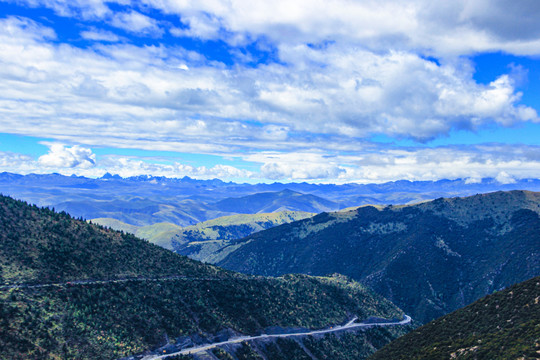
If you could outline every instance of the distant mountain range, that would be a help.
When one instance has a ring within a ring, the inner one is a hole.
[[[369,360],[385,360],[389,359],[412,360],[449,359],[485,359],[496,360],[519,359],[538,359],[540,352],[540,277],[536,277],[485,297],[468,306],[427,324],[396,340],[374,354]]]
[[[317,213],[325,211],[330,211],[337,210],[341,208],[339,204],[314,195],[304,194],[287,189],[277,192],[266,192],[249,195],[238,198],[228,198],[217,202],[215,206],[222,211],[248,214],[267,213],[290,210]]]
[[[405,204],[443,197],[464,196],[500,190],[512,190],[517,189],[540,191],[540,179],[520,180],[512,184],[502,184],[493,179],[484,179],[480,182],[472,182],[463,179],[432,181],[399,181],[380,184],[346,184],[342,185],[298,183],[246,184],[226,183],[220,180],[197,180],[186,177],[180,179],[146,176],[124,178],[108,174],[98,179],[55,174],[39,175],[35,174],[23,175],[8,173],[0,173],[0,193],[38,205],[51,207],[85,219],[111,218],[133,225],[142,226],[165,222],[181,226],[193,225],[203,221],[234,214],[278,212],[283,210],[313,212],[332,211],[367,204]]]
[[[218,342],[242,335],[256,335],[265,332],[292,332],[308,328],[321,328],[344,323],[356,315],[361,319],[373,318],[402,319],[404,315],[397,307],[365,287],[342,276],[317,277],[290,275],[278,278],[254,277],[236,273],[188,259],[130,235],[71,218],[68,214],[34,206],[0,195],[0,358],[13,360],[46,359],[116,359],[130,355],[161,355],[204,343]],[[285,359],[292,354],[298,359],[310,359],[310,354],[317,353],[319,358],[362,359],[404,332],[406,326],[354,331],[339,336],[323,335],[285,339],[244,342],[216,348],[195,358],[252,359],[262,354],[268,359]]]
[[[337,272],[351,277],[369,286],[398,305],[418,321],[426,322],[464,306],[489,293],[540,274],[540,193],[525,191],[491,193],[462,198],[439,199],[414,205],[400,206],[365,206],[346,211],[326,213],[259,232],[235,241],[214,255],[218,259],[221,251],[225,255],[218,265],[233,270],[253,274],[276,276],[287,273],[298,273],[321,275]]]

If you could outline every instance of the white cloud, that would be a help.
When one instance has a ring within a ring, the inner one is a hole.
[[[76,16],[85,19],[89,19],[93,20],[102,18],[110,13],[110,10],[103,0],[11,0],[14,2],[21,4],[25,4],[31,7],[36,7],[43,6],[51,9],[55,11],[55,13],[61,16]]]
[[[505,171],[501,171],[495,178],[499,183],[504,184],[508,184],[515,183],[516,181],[513,177],[506,172]]]
[[[267,37],[278,43],[317,43],[334,40],[376,50],[386,50],[390,48],[404,50],[425,51],[436,56],[466,54],[485,51],[501,51],[528,55],[540,53],[540,31],[536,22],[540,15],[540,8],[535,1],[484,0],[472,1],[460,0],[449,2],[435,2],[427,0],[403,1],[394,0],[378,1],[346,1],[278,0],[270,2],[264,0],[242,1],[238,0],[228,1],[203,0],[191,1],[161,0],[143,0],[145,4],[171,14],[176,14],[187,19],[212,19],[211,32],[215,36],[218,20],[223,39],[231,42],[258,37]],[[208,32],[198,30],[209,26],[204,22],[203,28],[197,22],[190,29],[191,33],[206,38]]]
[[[120,41],[120,37],[112,32],[100,29],[94,28],[89,29],[91,30],[83,31],[81,33],[81,37],[87,40],[97,41],[116,42]]]
[[[303,43],[320,43],[330,40],[379,51],[388,49],[420,51],[440,56],[471,54],[479,52],[504,52],[522,55],[540,54],[540,30],[537,24],[540,13],[539,2],[527,0],[468,0],[444,1],[416,0],[354,1],[344,0],[324,1],[302,0],[277,0],[269,2],[265,0],[240,1],[190,0],[183,1],[171,0],[143,0],[139,2],[124,0],[109,1],[99,0],[17,0],[17,2],[33,6],[44,6],[52,9],[61,16],[73,16],[85,19],[109,19],[113,13],[108,4],[115,3],[135,9],[148,7],[169,14],[178,15],[188,29],[173,28],[173,34],[211,39],[218,37],[233,43],[264,37],[278,43],[298,44]]]
[[[206,40],[219,38],[220,30],[220,25],[219,20],[205,13],[203,13],[196,16],[183,16],[182,21],[186,24],[187,28],[181,28],[173,27],[169,30],[172,35],[179,37],[194,37]]]
[[[108,172],[114,174],[118,174],[123,177],[150,174],[154,176],[164,176],[172,178],[180,178],[186,176],[199,179],[212,179],[216,178],[223,179],[243,179],[252,177],[253,173],[249,171],[236,168],[232,166],[219,164],[209,168],[205,166],[201,166],[197,167],[177,162],[166,164],[156,163],[149,159],[140,159],[127,157],[107,156],[101,161],[100,166]]]
[[[51,144],[50,147],[49,152],[38,159],[38,163],[43,167],[56,168],[81,168],[85,169],[93,167],[96,165],[96,158],[90,149],[84,148],[77,145],[70,147],[66,147],[61,144]]]
[[[451,146],[432,148],[367,148],[352,155],[339,155],[329,156],[319,152],[285,153],[258,153],[245,156],[244,160],[261,164],[261,170],[257,177],[291,181],[313,181],[335,183],[357,182],[362,183],[379,183],[403,179],[412,181],[466,178],[468,183],[474,183],[485,177],[493,178],[502,183],[513,183],[516,179],[536,178],[540,170],[540,146],[516,146],[484,145],[482,146]]]
[[[126,30],[126,31],[138,34],[143,34],[156,36],[160,36],[163,32],[156,20],[138,12],[133,10],[129,12],[118,13],[114,14],[110,22],[112,26]]]
[[[434,148],[413,149],[407,148],[367,148],[354,154],[329,156],[317,151],[293,153],[260,152],[243,155],[243,161],[248,162],[252,171],[224,164],[218,164],[211,167],[195,166],[164,158],[101,155],[98,162],[91,150],[75,146],[71,147],[53,144],[49,153],[36,160],[26,155],[0,152],[0,170],[24,174],[57,172],[66,175],[73,174],[98,178],[107,172],[125,177],[143,175],[165,176],[172,178],[180,178],[186,176],[201,179],[210,179],[217,178],[228,181],[304,181],[326,183],[381,183],[399,179],[414,180],[465,179],[469,183],[476,183],[487,176],[505,184],[512,183],[519,179],[536,178],[540,170],[540,146],[509,146],[493,145],[471,146],[450,146]]]
[[[54,30],[48,27],[45,27],[38,23],[28,18],[22,17],[11,16],[1,20],[0,27],[3,36],[26,42],[52,40],[56,39],[56,34]]]
[[[37,165],[32,157],[27,155],[14,153],[10,152],[0,152],[0,172],[13,172],[15,173],[26,174],[34,172],[37,168]]]
[[[247,160],[261,164],[259,175],[226,166],[207,168],[178,164],[164,166],[127,158],[123,163],[94,166],[72,147],[54,148],[34,166],[39,170],[45,165],[94,175],[107,169],[126,175],[150,172],[158,174],[198,176],[251,177],[261,176],[276,179],[376,182],[401,179],[469,178],[472,182],[486,175],[506,182],[538,172],[538,158],[526,158],[527,153],[539,152],[537,148],[487,148],[487,155],[479,148],[381,149],[360,139],[376,134],[424,141],[445,135],[456,129],[478,130],[490,125],[505,126],[540,121],[534,108],[523,106],[512,75],[503,75],[486,85],[475,82],[473,65],[463,56],[485,51],[501,51],[517,54],[540,54],[539,6],[535,2],[477,1],[432,2],[422,1],[268,1],[255,0],[250,2],[203,0],[197,1],[141,0],[142,6],[118,0],[122,12],[112,12],[107,1],[24,0],[29,5],[50,7],[60,15],[102,21],[140,36],[160,36],[166,26],[173,35],[225,41],[233,45],[256,42],[276,48],[277,61],[252,67],[241,62],[232,66],[206,59],[203,54],[170,45],[141,46],[106,43],[83,49],[49,41],[57,38],[54,30],[35,21],[20,17],[0,18],[0,127],[13,133],[50,138],[64,143],[225,155],[244,153]],[[145,6],[178,16],[186,28],[168,25],[146,15]],[[85,39],[108,42],[121,40],[114,33],[92,28],[80,34]],[[424,55],[439,57],[439,63],[427,59]],[[339,155],[341,151],[356,155]]]

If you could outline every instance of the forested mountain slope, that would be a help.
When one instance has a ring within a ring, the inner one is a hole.
[[[394,341],[376,353],[370,359],[375,360],[398,359],[406,360],[439,359],[486,359],[495,360],[518,359],[537,359],[540,355],[540,277],[536,277],[485,297],[465,307],[443,317],[433,321]]]
[[[347,275],[368,285],[401,307],[417,320],[426,322],[464,306],[489,293],[540,274],[540,193],[524,191],[512,191],[487,194],[455,199],[440,199],[412,206],[362,207],[346,212],[324,213],[311,218],[263,231],[232,243],[228,256],[217,264],[223,267],[251,274],[278,275],[291,272],[320,275],[337,272]]]
[[[5,197],[0,197],[0,268],[1,272],[0,297],[0,359],[113,359],[166,345],[175,347],[188,342],[195,343],[231,335],[259,333],[268,327],[292,327],[319,328],[343,322],[355,315],[362,319],[373,316],[391,319],[403,319],[403,313],[391,303],[359,284],[339,276],[318,278],[301,275],[272,278],[252,277],[223,270],[178,255],[132,236],[106,229],[89,223]],[[349,333],[347,342],[334,337],[306,340],[326,358],[336,351],[345,354],[343,358],[364,357],[403,332],[399,329],[376,329],[366,333]],[[355,350],[346,346],[352,339],[355,343]]]

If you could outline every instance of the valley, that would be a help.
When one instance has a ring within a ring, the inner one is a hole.
[[[407,205],[365,205],[318,213],[285,209],[289,207],[299,209],[306,198],[311,205],[324,202],[290,191],[233,198],[222,203],[220,211],[229,215],[187,226],[170,223],[134,225],[115,218],[74,219],[67,212],[38,207],[6,197],[1,198],[0,296],[2,300],[0,319],[4,327],[0,334],[3,356],[14,359],[61,358],[82,358],[155,359],[173,356],[182,358],[283,359],[324,359],[330,354],[345,359],[362,359],[417,327],[473,303],[484,296],[540,274],[540,194],[529,191],[502,191],[464,197],[444,198]],[[233,214],[247,206],[275,212]]]
[[[184,349],[175,353],[157,356],[149,356],[144,358],[149,360],[154,359],[161,359],[180,354],[193,354],[197,353],[220,346],[262,339],[296,337],[301,337],[317,335],[350,330],[358,328],[375,327],[382,327],[402,325],[410,324],[412,319],[407,314],[402,321],[394,321],[384,322],[380,321],[376,322],[364,322],[356,323],[357,317],[352,319],[343,325],[334,325],[322,330],[317,330],[302,332],[275,334],[269,335],[265,334],[254,336],[244,336],[233,338],[229,340],[219,342],[210,344],[205,344],[195,347]]]
[[[345,0],[319,1],[295,0],[0,0],[0,360],[540,360],[540,0],[455,1]]]

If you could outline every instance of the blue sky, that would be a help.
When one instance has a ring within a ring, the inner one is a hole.
[[[128,176],[144,174],[173,177],[217,178],[247,182],[298,181],[333,183],[466,178],[473,182],[488,176],[506,183],[523,178],[537,178],[540,173],[540,39],[540,3],[528,1],[487,0],[440,2],[426,1],[323,1],[112,0],[0,0],[0,171],[73,174],[96,177],[108,172]]]

